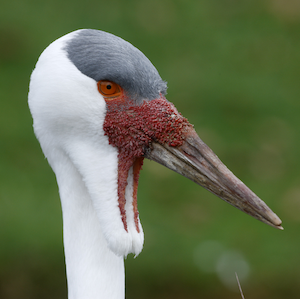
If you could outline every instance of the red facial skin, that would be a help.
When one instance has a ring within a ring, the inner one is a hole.
[[[103,127],[106,135],[109,137],[109,143],[118,148],[118,199],[120,211],[125,230],[128,231],[127,226],[125,206],[126,201],[125,194],[127,183],[128,172],[131,166],[133,166],[133,203],[134,219],[137,232],[139,232],[138,220],[137,197],[137,191],[139,175],[143,162],[145,150],[151,146],[151,140],[163,144],[167,144],[174,147],[182,145],[186,128],[191,126],[187,119],[181,116],[173,104],[169,102],[162,95],[160,98],[149,101],[144,101],[139,107],[123,95],[114,99],[106,98],[107,112]]]

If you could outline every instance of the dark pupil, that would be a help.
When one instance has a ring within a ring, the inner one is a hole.
[[[111,89],[112,88],[111,85],[107,85],[106,87],[107,89]]]

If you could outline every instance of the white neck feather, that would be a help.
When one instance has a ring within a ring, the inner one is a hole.
[[[63,164],[63,169],[56,171],[60,194],[63,212],[64,242],[68,284],[69,299],[94,299],[98,298],[111,299],[119,299],[124,298],[125,282],[123,257],[115,254],[108,248],[107,243],[103,235],[96,213],[89,195],[80,175],[70,162],[67,157]]]

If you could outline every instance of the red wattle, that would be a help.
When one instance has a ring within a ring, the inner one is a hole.
[[[191,125],[186,118],[182,117],[173,104],[169,102],[163,97],[149,101],[145,101],[139,107],[131,101],[123,96],[113,100],[106,100],[107,106],[107,112],[103,127],[106,135],[109,137],[109,143],[118,148],[118,198],[120,211],[125,230],[127,231],[127,226],[125,206],[126,201],[125,196],[125,192],[127,184],[128,172],[131,166],[133,166],[133,206],[135,226],[139,233],[138,221],[137,198],[137,191],[139,174],[142,164],[145,151],[150,145],[152,141],[171,146],[177,146],[182,145],[184,138],[184,131],[188,129]]]

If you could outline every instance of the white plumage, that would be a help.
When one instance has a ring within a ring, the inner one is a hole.
[[[29,104],[34,122],[34,130],[44,153],[56,176],[62,205],[63,217],[64,242],[69,295],[69,299],[124,298],[124,272],[123,257],[130,253],[137,255],[141,252],[144,240],[143,230],[138,218],[138,230],[135,224],[133,197],[134,187],[133,167],[129,169],[125,196],[126,200],[125,204],[127,231],[120,215],[120,206],[118,195],[118,178],[119,148],[110,144],[109,136],[104,132],[103,127],[107,112],[108,101],[97,89],[97,80],[109,80],[114,81],[127,91],[124,86],[130,86],[130,72],[122,77],[122,71],[120,67],[120,75],[112,74],[110,78],[95,79],[95,75],[90,75],[84,68],[84,59],[88,60],[97,44],[91,37],[91,46],[87,43],[80,45],[89,55],[83,55],[80,67],[73,53],[77,50],[67,48],[75,41],[90,33],[96,36],[98,32],[86,30],[73,32],[53,42],[41,55],[31,76],[29,98]],[[207,154],[216,166],[213,171],[224,174],[214,174],[209,178],[211,170],[205,170],[200,178],[195,174],[202,166],[186,155],[184,151],[179,152],[180,148],[165,146],[169,155],[181,157],[178,165],[166,156],[155,157],[156,147],[156,140],[153,140],[153,145],[145,150],[145,156],[164,164],[168,167],[192,179],[232,204],[264,222],[279,228],[281,221],[253,194],[240,203],[241,199],[247,191],[239,180],[232,183],[239,191],[232,195],[222,185],[229,185],[231,178],[222,179],[219,187],[218,176],[233,176],[221,162],[210,153]],[[143,92],[143,86],[138,86],[138,76],[134,74],[136,84],[128,91],[128,95],[135,95],[134,102],[137,106],[146,101],[152,101],[155,89]],[[157,94],[161,96],[163,83],[155,69],[150,69],[153,74],[140,83],[144,85],[146,80],[157,83]],[[132,66],[133,70],[142,75],[149,63],[142,56],[137,66]],[[99,31],[99,43],[109,36],[114,46],[114,37]],[[254,201],[254,212],[249,210],[249,204],[244,210],[243,203],[250,200]],[[113,55],[114,49],[111,45],[107,48],[112,52],[103,53],[99,60],[106,60],[106,55]],[[123,41],[116,37],[116,46],[119,52]],[[129,55],[132,46],[124,41]],[[181,163],[188,165],[188,170],[181,170]],[[105,66],[106,72],[104,76],[108,76],[109,66]],[[207,184],[203,177],[212,183]],[[91,65],[96,63],[92,61],[87,61]]]

